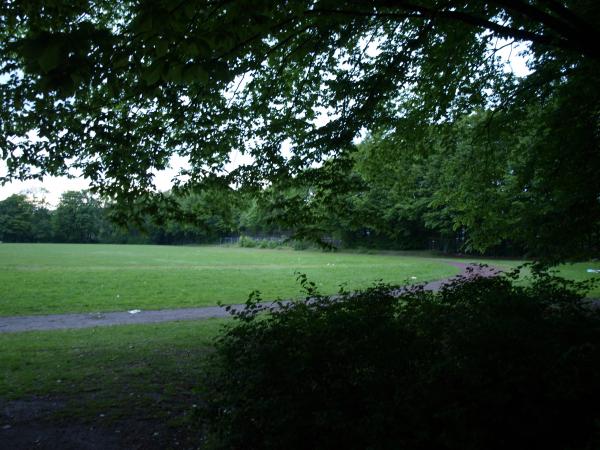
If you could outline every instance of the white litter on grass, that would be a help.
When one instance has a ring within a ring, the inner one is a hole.
[[[417,278],[416,276],[411,276],[410,278],[414,280],[418,279]]]
[[[587,272],[590,273],[600,273],[600,269],[587,269]]]
[[[137,309],[133,309],[135,310],[129,310],[128,312],[131,314],[137,314],[141,312],[141,310]]]

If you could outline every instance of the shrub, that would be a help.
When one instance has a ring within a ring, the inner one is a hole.
[[[310,241],[303,239],[292,240],[292,248],[297,251],[301,251],[306,250],[312,247],[314,245]]]
[[[268,248],[273,249],[280,248],[284,245],[281,242],[272,240],[269,240],[268,243]]]
[[[241,247],[249,248],[253,248],[257,246],[257,241],[247,236],[241,236],[237,244]]]
[[[581,300],[580,285],[539,273],[531,286],[515,286],[508,275],[494,278],[463,277],[434,294],[417,287],[393,297],[389,286],[381,285],[351,295],[344,292],[335,302],[316,294],[314,285],[302,277],[308,300],[290,303],[265,311],[258,296],[252,294],[244,310],[234,314],[236,319],[219,338],[213,360],[203,382],[206,405],[202,415],[208,426],[209,446],[216,448],[274,449],[399,449],[495,449],[520,448],[569,449],[600,448],[600,315]]]

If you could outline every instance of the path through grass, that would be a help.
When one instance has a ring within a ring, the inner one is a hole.
[[[589,261],[587,262],[565,263],[552,268],[551,272],[561,277],[571,280],[576,281],[597,280],[595,286],[587,293],[587,297],[592,298],[600,298],[600,273],[588,272],[588,269],[596,270],[600,270],[600,261]],[[504,270],[510,270],[522,265],[526,261],[520,260],[496,259],[479,259],[465,258],[460,260],[467,262],[480,263],[486,264],[497,267]],[[526,280],[529,275],[529,270],[525,268],[522,273]]]

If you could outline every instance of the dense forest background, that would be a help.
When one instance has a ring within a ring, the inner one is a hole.
[[[189,216],[187,221],[170,218],[159,220],[149,216],[140,223],[123,225],[112,220],[113,205],[102,200],[86,190],[64,192],[57,207],[52,209],[44,200],[26,193],[13,195],[0,202],[0,242],[77,243],[155,244],[164,245],[201,244],[226,244],[239,243],[243,246],[291,245],[297,249],[319,246],[319,242],[295,237],[295,230],[284,228],[269,220],[276,212],[267,209],[271,206],[233,190],[198,194],[177,198],[187,206]],[[410,250],[430,249],[448,253],[473,252],[466,247],[466,233],[462,231],[442,230],[428,227],[423,216],[405,220],[387,217],[380,218],[381,226],[363,226],[346,211],[331,211],[320,224],[324,231],[321,244],[335,247]],[[506,242],[485,253],[498,256],[519,255],[519,249]],[[360,208],[365,215],[377,206],[358,196],[345,200],[355,208],[353,212]]]

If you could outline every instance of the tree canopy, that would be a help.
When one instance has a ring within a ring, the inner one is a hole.
[[[508,191],[530,199],[517,206],[526,211],[540,207],[542,212],[526,223],[533,250],[546,249],[562,234],[597,239],[600,213],[598,171],[600,53],[595,45],[600,39],[600,4],[594,0],[402,0],[178,1],[42,0],[25,2],[7,0],[0,8],[0,148],[9,170],[3,181],[64,174],[75,167],[91,180],[93,189],[129,207],[143,205],[156,171],[166,167],[171,155],[180,155],[190,161],[176,188],[184,190],[198,185],[235,184],[256,188],[299,182],[325,192],[333,185],[343,192],[346,177],[342,177],[357,138],[369,134],[392,144],[383,164],[404,160],[403,151],[427,155],[433,146],[468,142],[454,134],[474,111],[486,111],[484,121],[471,129],[468,141],[478,144],[464,155],[472,173],[461,186],[463,213],[453,227],[492,225],[469,212],[499,207],[497,194]],[[532,72],[521,78],[507,71],[498,50],[519,42]],[[252,156],[254,162],[226,172],[225,167],[233,150]],[[494,176],[475,169],[497,157],[501,161]],[[548,252],[563,255],[565,246],[559,245]],[[503,238],[512,233],[505,231],[493,235]],[[510,231],[510,220],[500,224]],[[479,246],[490,245],[483,236]]]

